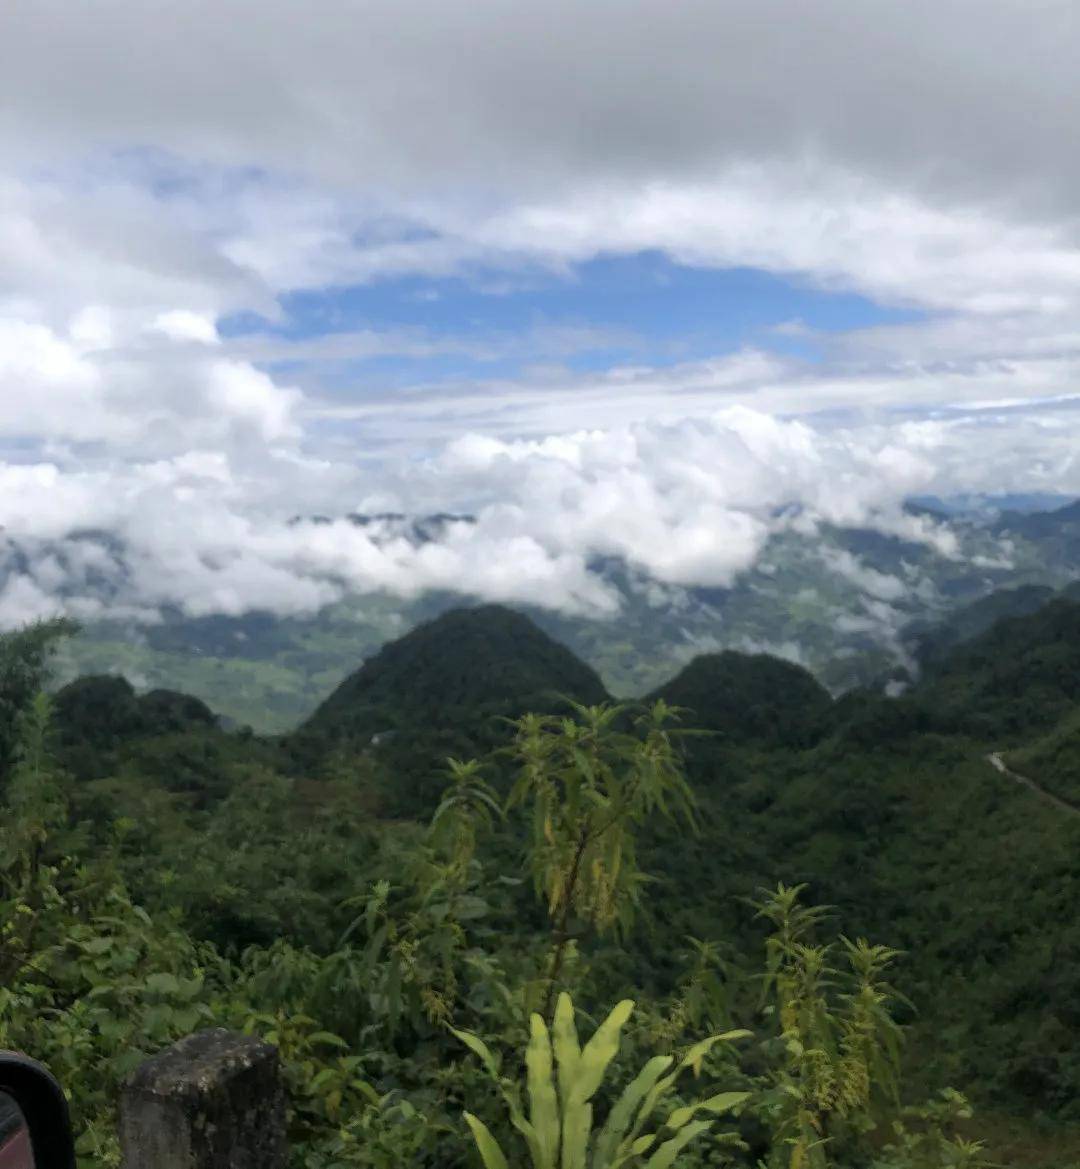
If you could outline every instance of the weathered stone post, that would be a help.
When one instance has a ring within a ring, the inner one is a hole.
[[[276,1048],[251,1037],[221,1029],[211,1029],[188,1036],[139,1066],[123,1088],[120,1104],[120,1136],[124,1169],[283,1169],[286,1161],[284,1093]]]

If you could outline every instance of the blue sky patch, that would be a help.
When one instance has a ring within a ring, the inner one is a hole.
[[[386,387],[467,378],[508,378],[524,375],[538,366],[591,373],[626,364],[661,367],[720,356],[750,346],[812,360],[818,355],[814,336],[921,319],[919,313],[883,307],[858,294],[823,290],[803,281],[749,268],[711,269],[679,265],[657,251],[624,256],[604,256],[576,266],[570,275],[532,271],[521,275],[479,271],[466,278],[396,278],[350,287],[297,292],[282,297],[283,322],[272,323],[252,315],[234,317],[219,324],[223,335],[235,338],[269,337],[281,343],[267,367],[285,374],[306,366],[324,390],[341,396],[360,384]],[[315,342],[368,332],[389,337],[388,352],[361,351],[346,357],[347,345],[319,355]],[[288,358],[289,342],[297,347],[295,358]]]

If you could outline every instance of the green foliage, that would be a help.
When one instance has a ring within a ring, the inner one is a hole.
[[[634,721],[635,734],[622,729],[628,714],[627,706],[574,706],[574,716],[558,718],[527,714],[517,721],[510,756],[519,769],[507,806],[530,805],[530,860],[536,891],[545,899],[553,933],[553,952],[548,972],[544,1014],[548,1014],[575,921],[601,933],[613,928],[627,932],[645,879],[636,863],[635,833],[648,817],[681,815],[691,823],[692,797],[667,725],[678,713],[660,700]]]
[[[840,937],[839,946],[817,944],[813,936],[824,914],[821,908],[808,908],[799,904],[800,889],[781,885],[758,903],[758,913],[772,924],[773,931],[768,939],[764,992],[779,1023],[779,1041],[785,1053],[771,1104],[790,1149],[789,1169],[824,1169],[830,1164],[829,1145],[848,1136],[841,1124],[858,1131],[872,1125],[871,1107],[878,1096],[897,1103],[900,1056],[900,1031],[890,1010],[898,995],[884,977],[898,953],[886,947]]]
[[[1059,597],[1032,613],[1001,620],[935,665],[932,679],[918,696],[923,706],[936,712],[936,726],[943,730],[960,730],[978,737],[1003,741],[1046,729],[1069,712],[1080,698],[1080,602]]]
[[[19,721],[29,704],[45,685],[50,658],[61,640],[76,631],[76,626],[65,618],[36,622],[16,631],[0,635],[0,786],[2,786],[13,763],[13,757],[19,737]]]
[[[1026,744],[1021,749],[1009,752],[1006,761],[1010,769],[1028,777],[1047,791],[1061,799],[1080,808],[1080,709],[1074,709],[1055,725],[1048,734]]]
[[[490,831],[496,820],[504,815],[496,794],[481,776],[481,764],[475,760],[464,762],[451,758],[448,762],[450,783],[432,818],[429,836],[434,847],[445,855],[455,870],[467,870],[475,855],[478,837],[481,832]]]
[[[605,701],[607,694],[597,674],[523,616],[497,605],[449,611],[385,646],[338,687],[286,743],[295,760],[306,769],[317,768],[333,751],[371,752],[379,756],[392,778],[380,792],[381,805],[387,813],[426,818],[441,793],[434,780],[448,755],[463,759],[487,752],[502,740],[500,719],[558,706],[562,695],[588,704]]]
[[[1047,1112],[1054,1127],[1079,1098],[1080,931],[1073,912],[1080,825],[991,770],[984,755],[1005,744],[972,737],[1014,682],[982,653],[940,669],[904,702],[862,695],[829,706],[821,740],[734,734],[683,740],[670,708],[567,704],[549,696],[557,681],[585,677],[496,611],[490,637],[470,622],[440,626],[381,676],[376,728],[398,732],[374,745],[328,728],[311,755],[216,726],[180,696],[139,697],[125,684],[96,678],[49,703],[39,696],[49,638],[0,638],[0,661],[12,663],[8,761],[0,794],[0,1040],[48,1061],[70,1086],[84,1166],[115,1165],[114,1110],[118,1086],[135,1059],[204,1024],[238,1027],[271,1038],[283,1051],[294,1163],[306,1169],[475,1166],[479,1147],[460,1117],[466,1109],[513,1165],[524,1133],[504,1116],[509,1092],[522,1120],[561,1151],[565,1128],[595,1156],[610,1123],[615,1159],[646,1134],[656,1138],[624,1163],[643,1165],[662,1150],[681,1166],[927,1169],[984,1164],[980,1126],[940,1084],[953,1081],[979,1101]],[[574,1104],[560,1074],[574,1065],[562,988],[571,986],[580,1017],[629,995],[636,1004],[592,1094]],[[698,687],[692,726],[735,726],[742,665],[748,692],[795,716],[783,694],[769,695],[754,662],[728,661],[731,675],[710,709],[709,686]],[[619,1090],[661,1060],[654,1088],[707,1036],[752,1028],[746,1044],[715,1043],[641,1120],[642,1096],[616,1124]],[[1050,640],[1024,649],[1019,688],[1029,668],[1068,699],[1069,621],[1055,614],[1022,629]],[[850,937],[888,937],[904,948],[904,981],[919,1014],[891,986],[895,950],[823,934],[824,918],[797,895],[805,882],[834,906]],[[709,1113],[693,1106],[722,1090],[740,1094],[737,1144],[706,1136]],[[505,1052],[496,1070],[463,1055],[455,1033],[484,1036],[484,1050]],[[468,681],[433,733],[420,724],[458,681]],[[755,919],[744,903],[763,883],[772,888]],[[457,657],[435,675],[408,689],[440,654]],[[527,659],[484,679],[489,664],[510,654]],[[692,1070],[717,1085],[683,1096]],[[531,687],[533,707],[569,713],[527,715],[519,704]]]
[[[959,1125],[971,1119],[972,1112],[965,1098],[954,1090],[944,1090],[938,1098],[924,1105],[905,1109],[892,1123],[892,1138],[872,1163],[871,1169],[921,1169],[925,1166],[939,1166],[950,1169],[990,1169],[993,1163],[986,1157],[984,1142],[964,1138],[958,1131]]]
[[[30,702],[17,720],[12,770],[7,783],[4,802],[7,815],[7,832],[0,846],[0,863],[18,887],[28,890],[37,879],[43,848],[51,831],[64,823],[66,812],[62,791],[62,776],[55,765],[50,750],[51,720],[51,702],[44,693],[39,693]]]
[[[696,656],[680,673],[655,691],[650,700],[662,699],[673,706],[694,711],[698,726],[715,733],[726,743],[765,743],[778,746],[808,746],[821,736],[832,701],[829,694],[808,670],[798,665],[762,654],[752,655],[727,651]]]
[[[746,1031],[713,1036],[693,1046],[678,1062],[671,1056],[652,1057],[612,1103],[604,1125],[594,1124],[594,1101],[619,1050],[621,1033],[633,1011],[634,1003],[627,999],[617,1005],[583,1046],[579,1040],[571,997],[564,993],[559,996],[551,1029],[538,1013],[531,1016],[529,1041],[525,1052],[527,1109],[519,1085],[500,1074],[498,1062],[486,1044],[472,1033],[454,1032],[481,1060],[483,1066],[499,1088],[512,1124],[527,1148],[533,1169],[638,1169],[668,1169],[685,1146],[706,1134],[730,1144],[738,1143],[736,1133],[712,1134],[712,1117],[739,1109],[749,1099],[749,1092],[730,1091],[714,1093],[670,1107],[680,1074],[689,1068],[699,1074],[702,1061],[716,1044],[745,1037]],[[509,1163],[500,1143],[481,1119],[466,1111],[465,1116],[486,1169],[506,1169]],[[654,1114],[667,1111],[662,1120]]]
[[[627,709],[621,706],[575,707],[575,719],[527,715],[518,721],[511,755],[518,767],[518,777],[508,799],[509,807],[530,804],[531,836],[530,855],[536,889],[545,898],[551,919],[562,921],[572,914],[602,931],[617,925],[627,929],[643,881],[634,861],[634,832],[649,815],[681,813],[689,820],[693,800],[665,724],[673,714],[660,702],[636,722],[646,727],[644,739],[618,729]]]
[[[954,611],[944,621],[933,624],[921,624],[909,630],[908,635],[920,659],[932,668],[935,663],[942,662],[961,645],[983,635],[1002,619],[1028,616],[1036,612],[1054,598],[1054,589],[1039,585],[1026,585],[1015,588],[1000,589]]]

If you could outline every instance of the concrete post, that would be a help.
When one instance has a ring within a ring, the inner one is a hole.
[[[276,1048],[251,1037],[215,1028],[190,1035],[139,1066],[126,1083],[120,1099],[120,1137],[124,1169],[284,1169],[286,1161],[284,1093]]]

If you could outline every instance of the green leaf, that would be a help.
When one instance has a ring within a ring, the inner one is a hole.
[[[122,1077],[132,1071],[148,1058],[147,1053],[135,1049],[131,1049],[116,1057],[112,1062],[112,1067],[116,1075]]]
[[[494,1078],[498,1079],[498,1066],[495,1058],[485,1043],[472,1033],[458,1030],[450,1026],[451,1033],[473,1051],[481,1060],[485,1068]]]
[[[487,916],[490,911],[490,906],[483,898],[473,895],[463,895],[457,899],[454,908],[454,916],[461,921],[473,921]]]
[[[534,1013],[530,1019],[530,1038],[526,1051],[527,1087],[530,1105],[530,1119],[537,1135],[540,1157],[535,1169],[554,1169],[556,1155],[559,1145],[559,1124],[558,1107],[553,1076],[552,1048],[548,1029],[540,1015]]]
[[[195,1008],[189,1007],[174,1012],[173,1022],[178,1031],[188,1033],[194,1031],[200,1020],[205,1016]]]
[[[633,1012],[634,1002],[628,999],[620,1002],[600,1025],[582,1050],[570,1096],[574,1101],[584,1102],[590,1100],[600,1086],[607,1068],[618,1052],[621,1030]]]
[[[485,1124],[475,1116],[466,1111],[464,1117],[470,1129],[484,1165],[485,1169],[508,1169],[508,1164],[506,1158],[497,1142]]]
[[[752,1037],[753,1032],[746,1029],[737,1029],[722,1033],[716,1037],[718,1040],[728,1042]]]
[[[744,1103],[752,1094],[748,1092],[728,1092],[718,1093],[701,1102],[699,1107],[710,1112],[717,1113],[729,1111]]]
[[[339,1048],[348,1049],[348,1044],[344,1039],[337,1035],[326,1031],[313,1032],[308,1038],[311,1043],[320,1043]]]
[[[573,1003],[569,995],[564,992],[558,996],[552,1030],[553,1047],[557,1065],[559,1094],[564,1102],[569,1099],[571,1085],[577,1075],[581,1052],[575,1024]]]
[[[174,975],[164,972],[157,972],[148,976],[146,983],[147,989],[160,994],[177,994],[180,990],[180,982]]]
[[[647,1062],[637,1076],[625,1089],[611,1111],[596,1143],[593,1161],[594,1169],[600,1169],[608,1164],[616,1149],[626,1136],[637,1107],[654,1086],[659,1078],[673,1064],[673,1056],[655,1056]]]
[[[693,1116],[699,1105],[682,1106],[673,1110],[669,1115],[665,1123],[666,1127],[675,1130],[683,1127]]]
[[[688,1143],[710,1127],[711,1121],[697,1121],[686,1125],[680,1130],[676,1136],[660,1145],[645,1163],[645,1169],[670,1169],[679,1153]]]
[[[592,1129],[592,1105],[575,1099],[567,1106],[563,1123],[563,1135],[561,1165],[560,1169],[586,1169],[586,1160],[588,1139]]]
[[[509,1111],[512,1125],[526,1140],[534,1166],[538,1165],[542,1162],[543,1153],[535,1127],[525,1118],[521,1110],[519,1101],[515,1097],[512,1091],[504,1088],[503,1096]]]
[[[333,1068],[324,1068],[316,1074],[314,1078],[308,1083],[306,1089],[309,1094],[317,1094],[325,1084],[331,1081],[335,1077],[335,1072]]]

